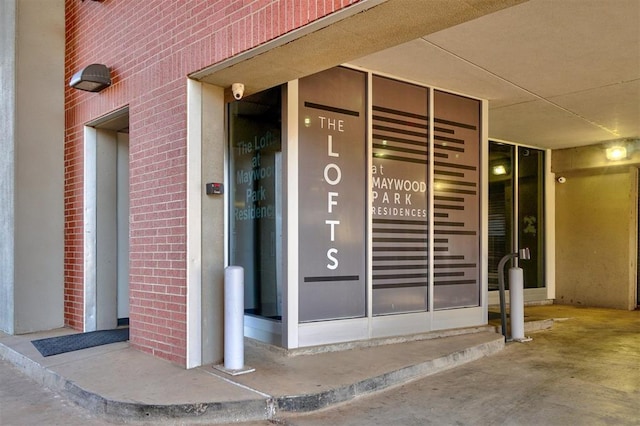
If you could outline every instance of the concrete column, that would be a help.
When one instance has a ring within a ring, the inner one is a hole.
[[[0,3],[0,60],[1,74],[7,77],[2,80],[2,98],[0,102],[0,135],[0,177],[2,181],[0,199],[0,329],[11,334],[25,333],[63,326],[64,192],[64,96],[65,12],[63,0],[5,0]]]

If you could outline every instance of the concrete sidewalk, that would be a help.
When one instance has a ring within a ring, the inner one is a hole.
[[[210,365],[188,370],[132,349],[126,341],[43,358],[30,341],[36,339],[72,333],[69,329],[15,336],[0,334],[0,357],[8,360],[38,382],[69,397],[80,405],[105,418],[121,421],[179,419],[217,423],[269,420],[290,413],[310,412],[446,370],[498,352],[504,347],[503,337],[495,332],[495,320],[490,326],[433,333],[405,339],[380,340],[377,345],[308,355],[288,356],[282,351],[248,340],[245,350],[245,364],[257,370],[246,375],[231,376],[217,370]],[[527,332],[550,327],[557,312],[551,307],[529,307],[525,311]]]

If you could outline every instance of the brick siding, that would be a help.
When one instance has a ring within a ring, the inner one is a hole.
[[[130,121],[130,301],[131,346],[181,365],[186,364],[186,75],[236,55],[352,4],[357,1],[265,0],[176,1],[172,0],[146,0],[92,1],[66,0],[66,81],[78,70],[91,63],[103,63],[111,68],[113,86],[98,95],[67,88],[65,99],[65,324],[76,329],[83,329],[83,127],[85,123],[125,106],[129,106]]]

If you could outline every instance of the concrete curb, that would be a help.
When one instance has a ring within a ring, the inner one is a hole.
[[[148,421],[168,419],[205,419],[210,422],[219,423],[241,422],[267,420],[273,416],[273,398],[259,398],[252,400],[220,402],[199,402],[183,404],[157,405],[111,400],[100,395],[86,390],[72,381],[65,378],[47,368],[42,366],[16,351],[0,343],[0,357],[10,362],[26,375],[40,384],[54,391],[62,394],[79,406],[105,418],[126,421]]]
[[[285,396],[277,399],[277,413],[295,413],[316,411],[334,405],[346,402],[356,397],[369,394],[405,384],[411,381],[426,377],[493,354],[504,348],[504,340],[500,334],[493,341],[470,347],[463,350],[451,353],[445,356],[410,366],[363,380],[353,384],[340,387],[319,393],[295,396]]]
[[[525,322],[524,327],[524,332],[534,332],[551,329],[554,324],[555,319],[547,319],[545,320],[540,320]]]
[[[563,320],[561,319],[547,319],[543,320],[525,321],[524,324],[524,333],[532,333],[540,331],[548,330],[552,328],[555,322]],[[502,334],[501,326],[500,325],[492,327],[492,331],[497,332],[495,333]]]
[[[156,405],[110,400],[102,396],[84,389],[75,383],[40,365],[23,355],[0,343],[0,356],[10,362],[28,376],[45,386],[64,395],[82,407],[108,419],[124,421],[148,421],[174,419],[187,419],[205,421],[212,423],[226,423],[273,420],[278,416],[289,416],[295,413],[315,411],[348,401],[359,396],[373,393],[441,372],[495,353],[504,348],[504,342],[501,335],[496,335],[495,339],[434,359],[362,380],[352,384],[313,394],[258,398],[249,400],[221,402],[200,402],[166,405]]]

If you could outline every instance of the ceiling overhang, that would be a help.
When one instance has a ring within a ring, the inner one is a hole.
[[[349,61],[483,16],[528,1],[524,0],[414,0],[392,1],[364,0],[342,10],[246,52],[192,74],[191,78],[226,88],[236,81],[245,84],[245,95],[253,93],[330,68]]]
[[[576,9],[575,2],[533,0],[362,0],[346,8],[233,57],[192,74],[191,78],[225,88],[227,101],[234,100],[229,89],[233,82],[244,83],[246,96],[341,64],[361,68],[379,74],[393,76],[422,85],[451,91],[489,101],[489,138],[541,148],[558,149],[600,144],[606,141],[638,138],[640,130],[640,33],[637,29],[640,6],[638,0],[620,0],[616,2],[586,2]]]

